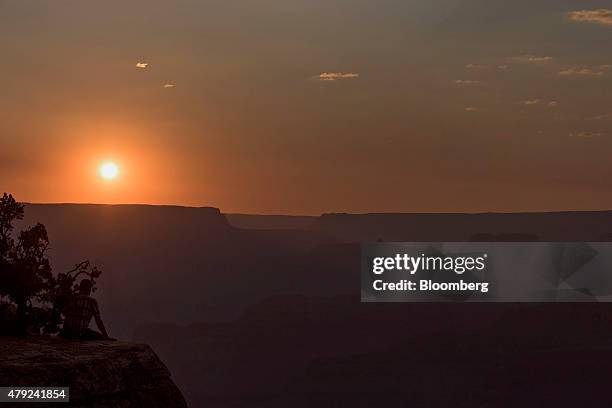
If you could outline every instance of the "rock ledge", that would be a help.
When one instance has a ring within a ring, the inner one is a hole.
[[[38,337],[22,338],[0,337],[0,377],[4,386],[70,386],[70,406],[79,407],[115,407],[119,408],[138,407],[182,407],[187,407],[184,398],[170,377],[170,372],[148,345],[122,342],[76,342],[53,337]],[[42,407],[48,404],[37,403],[36,407]]]

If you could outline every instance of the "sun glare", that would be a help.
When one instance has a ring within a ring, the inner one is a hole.
[[[115,163],[111,162],[104,162],[100,167],[100,176],[105,179],[107,180],[111,180],[116,178],[119,174],[119,168]]]

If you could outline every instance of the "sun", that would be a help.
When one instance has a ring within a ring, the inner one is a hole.
[[[119,173],[119,168],[116,163],[112,162],[105,162],[100,166],[99,171],[101,177],[107,180],[112,180],[118,177]]]

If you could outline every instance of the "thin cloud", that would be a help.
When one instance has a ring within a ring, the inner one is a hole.
[[[572,68],[560,71],[558,75],[565,76],[590,76],[592,77],[597,76],[601,76],[605,73],[602,71],[597,71],[590,68],[584,67],[582,68]]]
[[[486,68],[486,66],[477,64],[474,64],[470,63],[465,66],[466,69],[481,69]]]
[[[163,85],[163,88],[173,88],[177,85],[171,83],[167,83]]]
[[[522,101],[522,103],[523,105],[530,106],[538,104],[541,102],[539,99],[535,99],[533,100],[528,100]]]
[[[509,66],[504,64],[500,65],[499,64],[497,68],[501,70],[505,70],[509,68]]]
[[[551,101],[546,104],[550,107],[556,107],[558,106],[558,102],[556,101]]]
[[[569,15],[570,20],[580,22],[585,22],[601,24],[606,25],[612,25],[612,10],[608,9],[598,9],[594,10],[583,10],[570,12]]]
[[[581,132],[570,133],[569,136],[572,137],[585,139],[596,138],[604,136],[604,134],[600,132],[599,132],[579,131]]]
[[[463,109],[467,112],[473,112],[477,111],[477,108],[471,107],[466,107]]]
[[[511,58],[514,62],[523,63],[545,63],[552,62],[554,57],[548,56],[523,55],[525,56],[519,56]]]
[[[323,81],[333,81],[347,79],[355,79],[359,77],[359,74],[347,72],[324,72],[315,77]]]
[[[454,83],[458,85],[475,85],[480,83],[480,81],[474,80],[466,80],[458,79],[460,80],[455,80]]]
[[[596,116],[591,118],[591,120],[601,120],[612,119],[612,112],[608,113]]]
[[[136,67],[141,69],[145,69],[147,68],[149,64],[144,62],[137,62],[136,65]]]

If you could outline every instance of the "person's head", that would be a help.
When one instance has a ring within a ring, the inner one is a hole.
[[[88,279],[82,279],[79,285],[79,293],[82,295],[88,296],[91,294],[92,288],[92,282]]]

